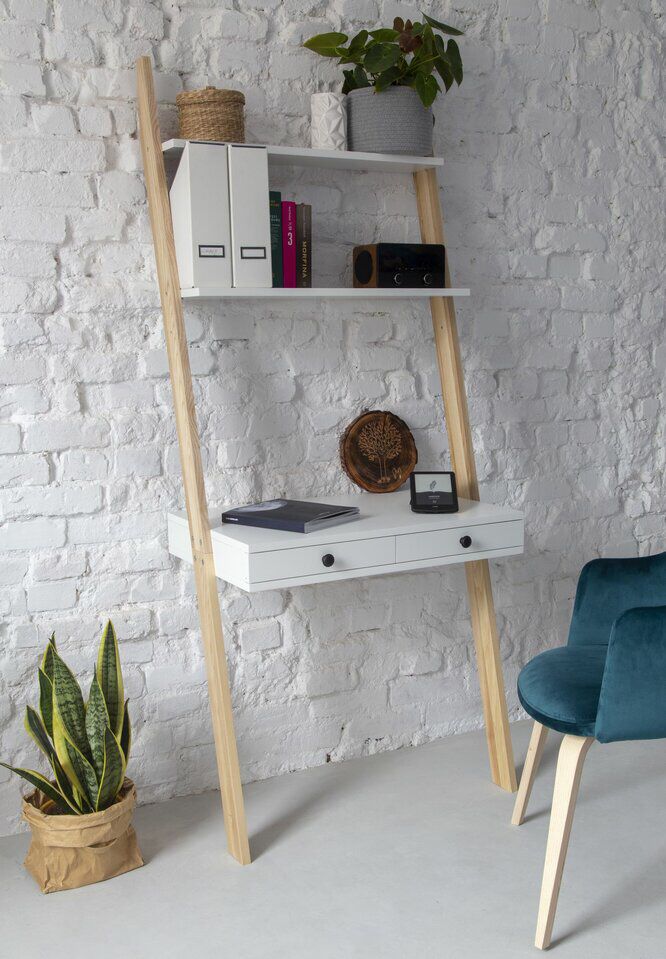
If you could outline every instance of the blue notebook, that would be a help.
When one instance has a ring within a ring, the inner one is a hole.
[[[277,499],[231,509],[222,513],[222,522],[227,523],[302,533],[312,532],[353,520],[359,515],[359,508],[284,499]]]

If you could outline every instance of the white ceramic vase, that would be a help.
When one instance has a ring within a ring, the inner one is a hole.
[[[314,149],[337,150],[347,150],[347,96],[340,93],[317,93],[311,95],[311,145]]]

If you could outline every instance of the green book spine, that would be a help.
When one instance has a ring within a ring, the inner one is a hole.
[[[270,218],[271,252],[272,262],[272,283],[273,287],[283,287],[282,230],[282,214],[281,193],[278,191],[269,191]]]

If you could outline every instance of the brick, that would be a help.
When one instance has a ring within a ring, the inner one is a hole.
[[[40,549],[63,546],[66,540],[65,521],[58,519],[34,519],[21,522],[8,523],[0,528],[0,548],[9,550]]]
[[[4,454],[17,452],[20,448],[21,440],[21,431],[18,424],[0,424],[0,453]]]
[[[30,452],[48,451],[73,447],[92,447],[105,446],[108,442],[108,426],[105,421],[79,417],[71,417],[64,419],[42,418],[31,425],[26,429],[24,448]]]
[[[279,622],[274,620],[263,623],[250,623],[240,626],[240,642],[243,653],[251,653],[279,647],[281,643],[281,632]]]
[[[36,584],[28,587],[27,592],[27,600],[28,610],[33,613],[54,610],[60,610],[72,608],[76,603],[77,595],[76,582],[72,580],[66,580],[57,582]]]

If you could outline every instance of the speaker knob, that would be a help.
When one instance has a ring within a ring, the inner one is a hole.
[[[333,554],[327,553],[322,556],[322,563],[325,567],[329,568],[329,567],[333,566],[334,562],[335,562],[335,558]]]
[[[472,538],[468,535],[464,535],[459,540],[460,544],[464,549],[468,549],[472,544]]]
[[[425,273],[423,277],[423,282],[424,286],[431,286],[433,282],[433,277],[431,273]]]
[[[403,279],[401,274],[400,273],[396,273],[393,278],[395,286],[401,286],[403,282]]]

